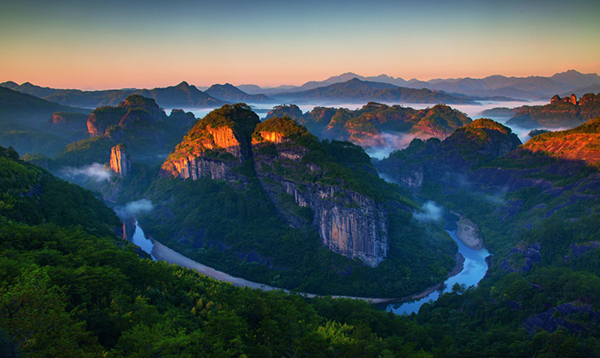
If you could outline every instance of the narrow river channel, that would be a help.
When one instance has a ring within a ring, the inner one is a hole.
[[[423,304],[432,301],[437,300],[441,293],[452,291],[452,286],[457,283],[467,287],[477,285],[487,272],[488,266],[485,260],[490,254],[485,248],[478,250],[471,249],[462,243],[456,236],[456,221],[449,221],[446,225],[447,231],[458,246],[458,251],[464,258],[463,269],[456,275],[449,278],[444,282],[443,289],[435,291],[423,298],[415,301],[400,303],[391,303],[387,305],[386,310],[398,314],[409,314],[418,311]],[[153,241],[147,238],[142,230],[139,226],[136,219],[135,224],[135,231],[131,241],[152,256],[152,260],[157,260],[152,254],[154,245]]]
[[[471,249],[461,242],[456,236],[456,229],[446,230],[458,245],[458,252],[465,258],[462,271],[446,280],[442,290],[438,290],[425,297],[415,301],[400,303],[392,303],[387,306],[387,311],[391,311],[397,314],[408,314],[419,311],[420,307],[425,303],[437,300],[441,293],[450,292],[454,284],[458,283],[467,287],[475,285],[476,286],[485,275],[489,267],[484,259],[490,255],[486,248],[478,250]]]

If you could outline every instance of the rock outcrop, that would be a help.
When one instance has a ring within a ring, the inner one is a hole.
[[[212,112],[194,126],[163,164],[161,168],[161,176],[166,177],[190,178],[194,180],[201,178],[218,179],[247,184],[254,174],[248,172],[247,166],[240,170],[246,163],[254,163],[254,171],[260,183],[284,220],[293,227],[314,228],[321,238],[323,245],[333,251],[350,258],[359,258],[365,265],[376,267],[388,254],[388,214],[383,205],[372,198],[348,187],[338,178],[329,178],[327,169],[307,157],[316,146],[320,145],[318,140],[303,127],[290,118],[273,118],[261,123],[246,105],[233,105]],[[360,150],[365,160],[364,164],[372,167],[366,154]]]
[[[556,95],[552,97],[549,104],[540,106],[527,106],[519,107],[513,117],[506,124],[532,129],[541,127],[554,128],[572,128],[582,124],[589,120],[600,116],[600,94],[589,93],[584,95],[578,100],[574,94],[563,97]]]
[[[247,181],[245,177],[234,173],[234,169],[240,166],[243,162],[251,157],[251,151],[250,147],[252,130],[260,121],[256,115],[245,105],[228,105],[212,112],[194,126],[170,155],[161,167],[160,175],[164,177],[175,177],[196,179],[201,178],[219,179],[230,181]]]
[[[121,143],[111,148],[110,165],[111,169],[121,178],[126,177],[130,173],[131,169],[131,159],[128,153],[124,144]]]
[[[271,187],[264,185],[267,191],[277,204],[282,205],[277,198],[282,193],[290,195],[298,206],[304,208],[310,208],[313,214],[312,224],[320,235],[323,245],[333,251],[347,257],[358,258],[368,266],[375,267],[388,255],[389,246],[387,231],[388,220],[386,211],[382,206],[364,195],[342,189],[338,187],[321,185],[308,185],[301,190],[297,184],[275,175],[260,175],[263,185],[266,180],[277,182],[280,186]],[[288,222],[293,225],[299,221],[287,216]]]
[[[401,184],[403,183],[414,189],[419,189],[425,180],[430,180],[455,187],[457,178],[471,175],[471,166],[480,161],[487,161],[504,155],[517,148],[521,142],[511,129],[489,119],[479,119],[466,126],[458,129],[449,137],[443,141],[433,138],[426,141],[414,139],[406,149],[392,153],[389,158],[375,163],[378,170],[392,180]]]
[[[304,127],[299,126],[289,118],[274,118],[259,124],[253,136],[253,145],[255,169],[263,187],[277,207],[280,214],[290,225],[297,227],[311,224],[319,234],[323,245],[333,251],[349,258],[358,258],[366,265],[374,267],[387,257],[389,248],[388,237],[388,221],[387,212],[383,206],[365,195],[338,185],[326,184],[318,181],[325,174],[322,167],[304,159],[311,151],[296,141],[300,136],[309,134]],[[315,178],[316,182],[303,180],[290,173],[304,173],[309,177]]]

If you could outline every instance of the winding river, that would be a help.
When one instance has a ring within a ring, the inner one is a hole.
[[[485,258],[491,254],[485,249],[475,250],[468,247],[459,240],[456,235],[456,221],[449,220],[446,225],[447,231],[456,242],[458,246],[458,253],[464,257],[464,263],[461,271],[446,280],[439,290],[435,290],[422,298],[408,302],[400,303],[389,303],[391,299],[363,298],[374,303],[385,304],[386,310],[399,314],[409,314],[418,311],[423,304],[437,299],[441,293],[452,291],[452,286],[457,283],[467,287],[475,285],[485,276],[488,268]],[[134,233],[131,241],[152,256],[153,260],[163,260],[193,269],[219,280],[230,282],[237,286],[247,286],[267,290],[278,289],[269,286],[233,277],[198,263],[179,254],[159,243],[147,238],[136,220]],[[308,297],[313,297],[313,294],[304,294]]]
[[[487,249],[483,248],[479,250],[475,250],[468,247],[457,238],[456,233],[456,227],[452,230],[446,230],[458,245],[458,251],[464,258],[463,268],[459,273],[447,279],[444,283],[441,290],[436,290],[427,296],[420,299],[409,302],[401,303],[393,303],[388,305],[386,310],[399,314],[409,314],[418,312],[421,306],[425,303],[437,300],[441,293],[450,292],[456,283],[467,286],[476,286],[485,275],[488,268],[485,258],[490,255]]]

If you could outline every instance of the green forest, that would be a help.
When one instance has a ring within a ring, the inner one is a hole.
[[[2,188],[0,227],[0,353],[8,357],[198,357],[263,357],[267,356],[318,357],[354,356],[377,357],[565,357],[598,356],[600,351],[597,313],[600,291],[598,250],[591,250],[558,264],[552,255],[526,274],[495,272],[476,289],[456,286],[434,303],[424,305],[419,314],[399,316],[376,309],[365,302],[330,298],[306,299],[299,295],[238,288],[212,280],[189,270],[153,261],[113,232],[119,223],[114,213],[90,192],[55,178],[44,170],[21,161],[13,149],[0,148],[0,181]],[[551,221],[532,231],[529,241],[542,237],[557,243],[547,249],[557,255],[566,249],[560,243],[573,237],[598,237],[598,219],[574,225]],[[554,307],[551,317],[568,322],[570,329],[528,331],[523,323],[530,315],[542,313]]]
[[[20,156],[13,146],[0,147],[0,356],[12,357],[402,357],[600,357],[600,190],[597,166],[578,161],[568,161],[550,153],[534,153],[517,146],[507,128],[489,120],[479,120],[445,140],[414,141],[408,149],[393,153],[390,162],[376,163],[378,170],[395,161],[408,170],[424,164],[425,178],[417,192],[380,180],[370,159],[359,146],[336,140],[320,140],[290,118],[273,118],[254,126],[256,119],[248,106],[234,105],[213,113],[205,124],[222,125],[234,111],[247,120],[235,132],[261,142],[260,130],[286,134],[290,142],[258,144],[253,155],[234,170],[247,181],[160,178],[158,166],[133,162],[130,176],[90,185],[121,203],[148,197],[155,205],[155,212],[138,218],[146,233],[191,258],[236,276],[292,290],[266,292],[233,286],[180,267],[154,261],[139,248],[123,239],[123,224],[101,195],[62,180],[32,163],[42,163],[52,171],[65,164],[75,166],[106,161],[114,140],[108,135],[77,142],[44,129],[45,142],[28,139],[34,131],[24,130],[21,137],[30,148],[52,148],[53,159],[37,153]],[[389,257],[374,269],[325,249],[313,227],[290,227],[278,213],[280,203],[308,223],[313,215],[310,208],[298,206],[290,195],[279,195],[276,206],[263,187],[268,172],[307,188],[313,185],[332,185],[364,195],[389,210]],[[454,265],[455,249],[441,223],[423,224],[411,218],[423,200],[432,200],[475,221],[491,253],[490,270],[477,288],[456,285],[434,302],[424,304],[417,314],[397,315],[363,301],[333,298],[329,294],[375,297],[398,297],[413,294],[444,280]],[[139,155],[146,149],[136,131],[151,132],[137,121],[151,112],[131,110],[130,122],[118,124]],[[597,134],[598,120],[571,130],[540,135],[535,141],[566,140],[573,134]],[[352,122],[348,111],[320,108],[313,115],[331,116],[345,125]],[[281,149],[307,151],[301,161],[275,160]],[[361,115],[374,122],[380,111],[396,111],[394,107],[372,104]],[[170,141],[192,123],[193,118],[181,118]],[[24,128],[6,118],[5,136]],[[205,155],[212,160],[229,160],[218,149]],[[458,182],[439,173],[459,167]],[[318,298],[307,299],[300,292],[325,294]],[[302,169],[308,164],[319,167],[317,174]]]

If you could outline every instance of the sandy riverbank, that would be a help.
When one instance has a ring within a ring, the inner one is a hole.
[[[255,289],[260,289],[265,291],[278,290],[282,289],[232,276],[197,262],[177,252],[155,240],[151,240],[154,244],[152,255],[159,261],[164,261],[168,263],[191,269],[217,280],[222,281],[229,282],[235,286],[240,287],[249,287]],[[367,301],[376,304],[397,301],[397,298],[373,298],[363,297],[341,296],[331,296],[335,298],[347,298]],[[317,297],[317,294],[303,293],[297,293],[309,298]],[[423,297],[436,290],[434,289],[425,294],[430,288],[418,295],[424,294]],[[284,291],[290,293],[289,289]]]

